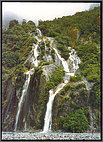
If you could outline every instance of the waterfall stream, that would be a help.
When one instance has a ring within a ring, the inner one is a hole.
[[[34,56],[33,60],[34,66],[36,66],[37,67],[39,63],[39,60],[37,58],[39,55],[39,53],[37,49],[41,40],[38,36],[43,36],[42,35],[41,32],[38,28],[37,31],[38,37],[37,35],[36,37],[34,34],[35,39],[37,40],[37,44],[33,44],[33,48]]]
[[[74,69],[72,73],[70,73],[67,61],[65,61],[65,59],[61,57],[56,48],[53,44],[53,40],[50,38],[48,39],[51,41],[51,45],[58,57],[61,61],[65,72],[64,81],[64,83],[59,84],[56,89],[55,92],[53,89],[49,91],[49,100],[48,100],[46,112],[44,120],[44,124],[43,133],[47,132],[51,130],[52,120],[52,107],[54,99],[57,93],[59,93],[62,88],[63,90],[63,88],[69,81],[69,76],[71,76],[69,75],[74,76],[75,71],[80,67],[78,65],[80,62],[79,56],[78,58],[74,49],[71,50],[71,51],[69,59],[72,61],[73,65],[73,69]],[[76,63],[75,60],[78,60]]]
[[[38,66],[39,60],[38,62],[37,58],[39,54],[37,48],[38,48],[38,44],[37,44],[33,46],[34,54],[34,59],[33,57],[34,61],[33,62],[36,67]],[[34,46],[35,46],[35,47],[34,48]]]
[[[25,83],[23,87],[22,94],[19,102],[18,105],[17,113],[16,118],[15,126],[14,131],[16,131],[19,117],[22,105],[25,94],[26,95],[29,84],[30,80],[30,75],[34,73],[34,71],[33,70],[35,69],[30,69],[32,70],[26,72],[25,75],[26,73],[26,79]]]
[[[78,64],[82,63],[81,62],[80,58],[78,57],[75,50],[73,49],[72,48],[70,54],[69,52],[70,56],[69,58],[72,63],[73,67],[73,71],[75,74],[75,71],[79,68]]]
[[[45,121],[44,125],[43,132],[49,132],[47,131],[51,130],[52,118],[52,107],[54,99],[57,93],[59,93],[60,90],[65,86],[67,82],[63,83],[62,83],[58,85],[54,93],[52,89],[49,91],[49,100],[47,104],[47,108],[44,120]]]

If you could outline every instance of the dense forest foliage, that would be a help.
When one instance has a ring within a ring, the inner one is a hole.
[[[32,48],[33,43],[35,43],[37,42],[35,38],[32,35],[33,31],[34,33],[36,29],[35,23],[31,21],[26,22],[25,20],[22,21],[22,25],[19,24],[17,20],[11,20],[9,24],[9,28],[7,30],[3,30],[2,35],[2,81],[4,82],[11,76],[18,76],[18,81],[21,80],[23,74],[26,69],[25,68],[23,64]],[[18,84],[17,86],[18,88],[22,84],[23,80],[22,79],[21,84]]]
[[[100,7],[95,7],[95,8],[89,11],[87,11],[79,12],[72,16],[66,16],[61,18],[55,19],[52,21],[39,21],[39,27],[42,32],[45,36],[56,37],[56,40],[61,44],[67,45],[70,46],[75,39],[76,41],[76,35],[77,31],[79,31],[80,37],[86,38],[87,40],[90,36],[94,42],[99,43],[100,36]]]

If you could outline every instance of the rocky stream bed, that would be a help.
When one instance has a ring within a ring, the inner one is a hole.
[[[49,133],[36,132],[32,133],[34,132],[2,132],[2,140],[101,140],[101,136],[100,133],[93,133],[95,134],[89,133],[71,133],[55,132],[47,132]]]

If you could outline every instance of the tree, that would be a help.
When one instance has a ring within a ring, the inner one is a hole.
[[[60,116],[60,118],[59,122],[60,126],[63,130],[75,133],[81,133],[85,132],[89,125],[88,126],[88,121],[82,109],[78,109],[78,110],[73,111],[75,112],[70,112],[66,117]]]
[[[10,29],[14,26],[18,24],[18,21],[17,20],[13,20],[11,21],[10,21],[9,25],[9,29]]]

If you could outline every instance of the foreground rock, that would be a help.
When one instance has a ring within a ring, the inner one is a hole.
[[[94,133],[93,135],[90,133],[61,133],[63,132],[57,133],[47,133],[37,132],[33,133],[25,132],[3,132],[2,135],[2,140],[100,140],[101,138],[100,133]]]

